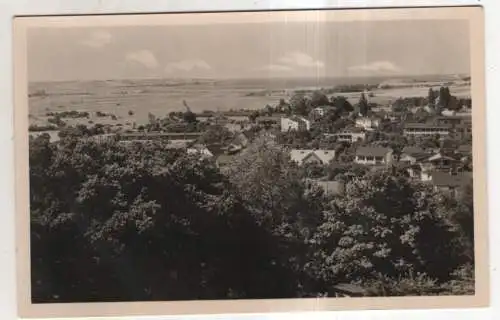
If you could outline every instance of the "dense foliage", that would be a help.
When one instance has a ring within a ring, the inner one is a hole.
[[[331,295],[337,283],[356,283],[367,289],[367,294],[403,295],[414,294],[433,294],[437,290],[461,294],[474,292],[470,266],[473,262],[472,189],[465,189],[461,200],[444,198],[425,186],[388,171],[370,172],[364,167],[332,165],[319,171],[318,176],[337,177],[346,182],[345,195],[329,197],[318,187],[305,181],[306,170],[291,162],[287,150],[265,136],[259,137],[232,161],[223,175],[215,162],[165,148],[161,142],[123,144],[115,140],[97,143],[68,133],[60,142],[50,143],[46,135],[30,140],[30,175],[32,294],[35,302],[157,300],[297,297]],[[213,131],[202,139],[225,140],[227,135]]]

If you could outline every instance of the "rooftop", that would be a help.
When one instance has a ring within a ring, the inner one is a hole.
[[[425,153],[425,150],[422,148],[415,146],[408,146],[403,148],[402,153],[408,154],[411,155],[421,154]]]
[[[455,175],[445,172],[435,172],[431,174],[432,179],[432,183],[437,186],[456,187],[463,186],[472,181],[472,177],[470,173],[459,173]]]
[[[387,155],[391,150],[390,148],[378,147],[360,147],[356,149],[356,155],[361,156],[368,156],[383,157]]]
[[[327,163],[334,159],[335,155],[335,151],[333,150],[325,150],[321,149],[317,150],[309,149],[292,149],[290,152],[290,156],[292,160],[297,162],[301,162],[309,156],[313,154],[319,158],[322,162]]]
[[[442,129],[449,129],[452,127],[448,125],[436,125],[428,123],[406,123],[404,127],[407,128],[423,128]]]

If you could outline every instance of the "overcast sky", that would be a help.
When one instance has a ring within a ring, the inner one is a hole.
[[[160,77],[165,78],[190,77],[229,78],[270,77],[339,77],[385,75],[411,75],[469,73],[470,63],[468,22],[464,20],[442,20],[418,21],[333,22],[303,22],[259,24],[129,27],[95,28],[40,28],[28,30],[28,69],[30,81],[87,80]]]

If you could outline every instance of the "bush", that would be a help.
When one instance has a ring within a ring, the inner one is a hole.
[[[57,302],[183,300],[204,299],[318,297],[330,292],[339,283],[355,284],[365,288],[368,295],[413,295],[470,294],[474,289],[473,255],[469,251],[470,189],[459,204],[443,200],[431,188],[385,170],[373,173],[360,166],[332,164],[326,169],[330,175],[344,176],[346,183],[343,197],[326,197],[320,188],[305,181],[308,173],[291,161],[287,150],[270,138],[251,131],[256,138],[225,167],[228,175],[223,175],[212,159],[202,159],[179,150],[167,149],[164,141],[120,144],[117,138],[98,142],[79,138],[104,132],[104,127],[97,125],[92,128],[77,126],[61,130],[65,137],[56,144],[51,144],[47,136],[29,140],[31,229],[32,293],[34,302]]]
[[[464,261],[460,253],[463,248],[454,246],[457,235],[445,217],[441,216],[440,206],[433,192],[429,187],[415,183],[403,177],[392,176],[389,172],[379,171],[360,178],[355,178],[347,183],[345,195],[333,201],[325,211],[317,229],[309,240],[311,252],[310,262],[306,266],[310,273],[328,283],[360,281],[366,281],[380,274],[396,279],[410,272],[417,274],[426,274],[441,282],[450,280],[450,274]]]

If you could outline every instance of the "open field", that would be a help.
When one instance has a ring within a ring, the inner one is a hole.
[[[134,122],[140,124],[148,121],[148,113],[163,117],[172,111],[184,111],[183,101],[185,99],[193,112],[202,112],[203,110],[222,111],[245,109],[261,109],[267,104],[276,104],[282,97],[287,101],[296,89],[333,88],[337,83],[329,82],[304,85],[307,81],[300,83],[277,82],[273,83],[268,79],[260,82],[256,81],[210,81],[168,82],[164,80],[138,80],[74,82],[34,83],[30,85],[29,93],[30,124],[43,125],[47,124],[47,112],[78,111],[86,111],[90,113],[90,118],[64,119],[69,125],[98,123],[115,125],[120,124],[126,127],[132,126]],[[399,87],[373,90],[374,97],[369,100],[379,104],[386,104],[400,97],[427,96],[428,87],[416,86],[414,87]],[[453,86],[449,87],[453,95],[464,97],[470,96],[470,86]],[[347,97],[352,104],[356,103],[359,98],[360,92],[345,92],[333,95],[342,95]],[[116,119],[109,117],[97,117],[94,113],[98,111],[115,115]]]

